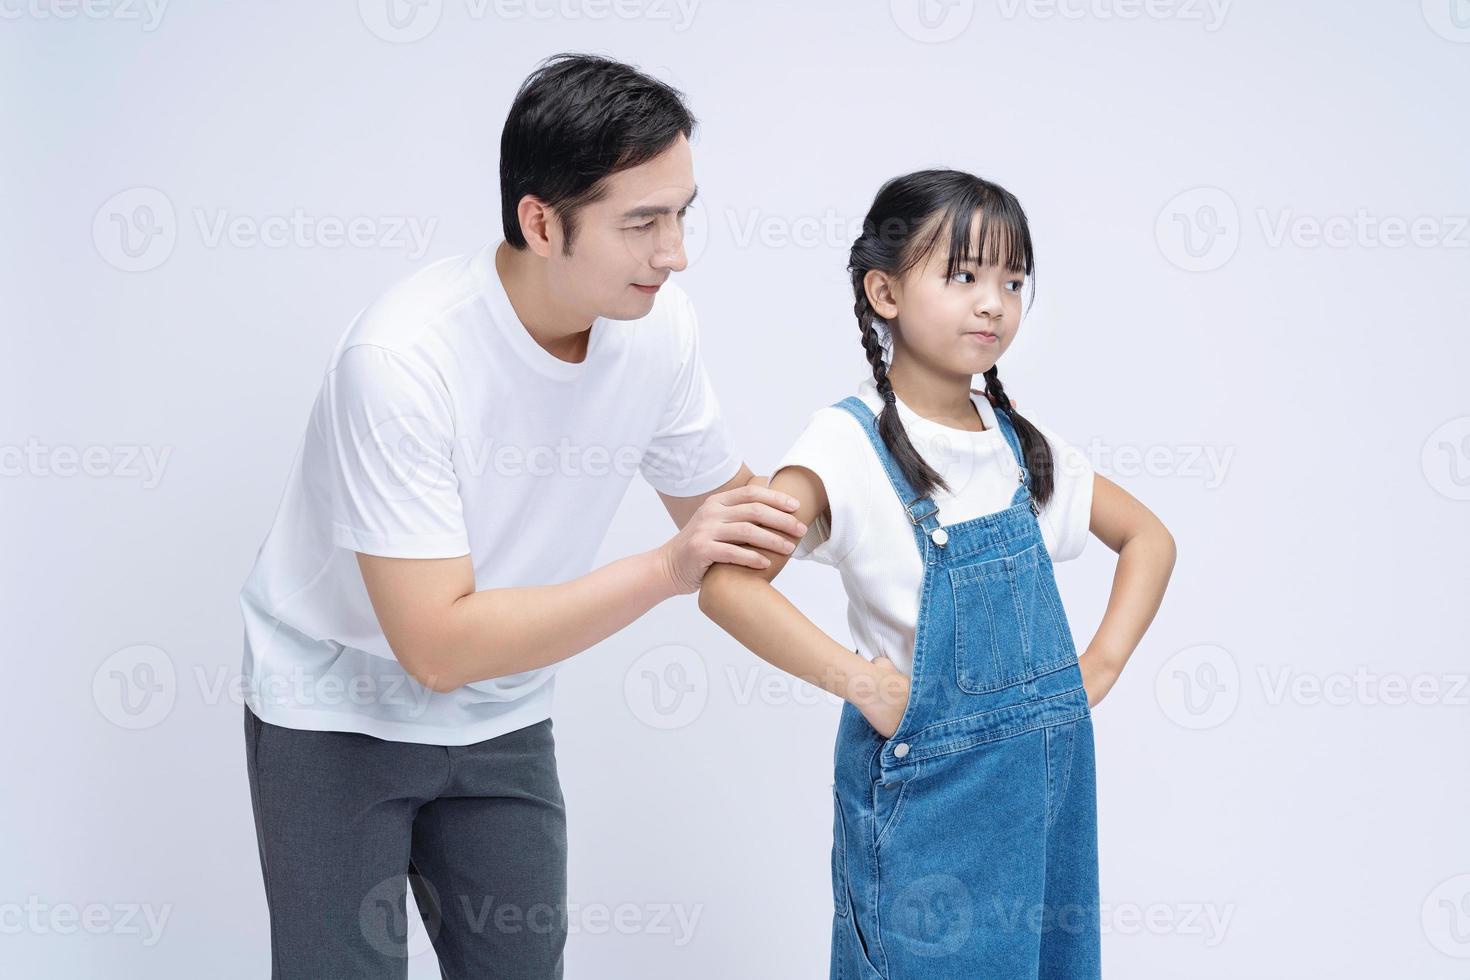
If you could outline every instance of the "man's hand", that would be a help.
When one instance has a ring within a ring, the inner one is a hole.
[[[743,545],[754,545],[772,552],[790,554],[796,546],[777,531],[798,539],[806,533],[806,525],[792,515],[799,505],[795,498],[755,482],[763,477],[754,477],[747,485],[710,496],[675,536],[659,549],[661,565],[668,582],[677,595],[697,592],[705,573],[713,563],[722,562],[763,569],[770,565],[770,559]]]
[[[875,731],[885,739],[891,738],[896,731],[906,710],[910,692],[910,681],[887,657],[878,656],[871,663],[871,671],[866,682],[860,685],[854,680],[852,700]]]

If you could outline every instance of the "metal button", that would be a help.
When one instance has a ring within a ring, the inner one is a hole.
[[[941,527],[931,532],[931,538],[935,544],[942,547],[948,542],[948,533]]]
[[[908,754],[910,747],[907,743],[901,743],[893,748],[893,753],[896,758],[903,758]]]

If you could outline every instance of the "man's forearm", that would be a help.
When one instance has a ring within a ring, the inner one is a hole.
[[[433,675],[435,689],[450,690],[470,682],[504,676],[555,664],[592,646],[636,620],[661,601],[676,594],[659,549],[616,560],[569,582],[543,586],[489,589],[468,594],[451,604],[449,620],[424,671]]]

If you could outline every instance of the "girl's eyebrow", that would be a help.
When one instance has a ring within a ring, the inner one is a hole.
[[[982,269],[986,267],[985,263],[981,262],[978,258],[972,256],[959,264],[960,268],[972,267],[976,269]],[[1024,268],[1008,266],[1005,270],[1007,274],[1019,275],[1023,276],[1027,273]]]
[[[665,206],[643,206],[626,211],[620,216],[620,220],[633,220],[660,216],[673,213],[675,209]],[[680,210],[687,208],[693,203],[698,194],[698,187],[696,187]]]

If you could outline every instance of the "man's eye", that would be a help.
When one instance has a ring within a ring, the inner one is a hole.
[[[651,220],[641,225],[634,226],[634,230],[645,231],[652,229],[655,223],[655,220]]]

